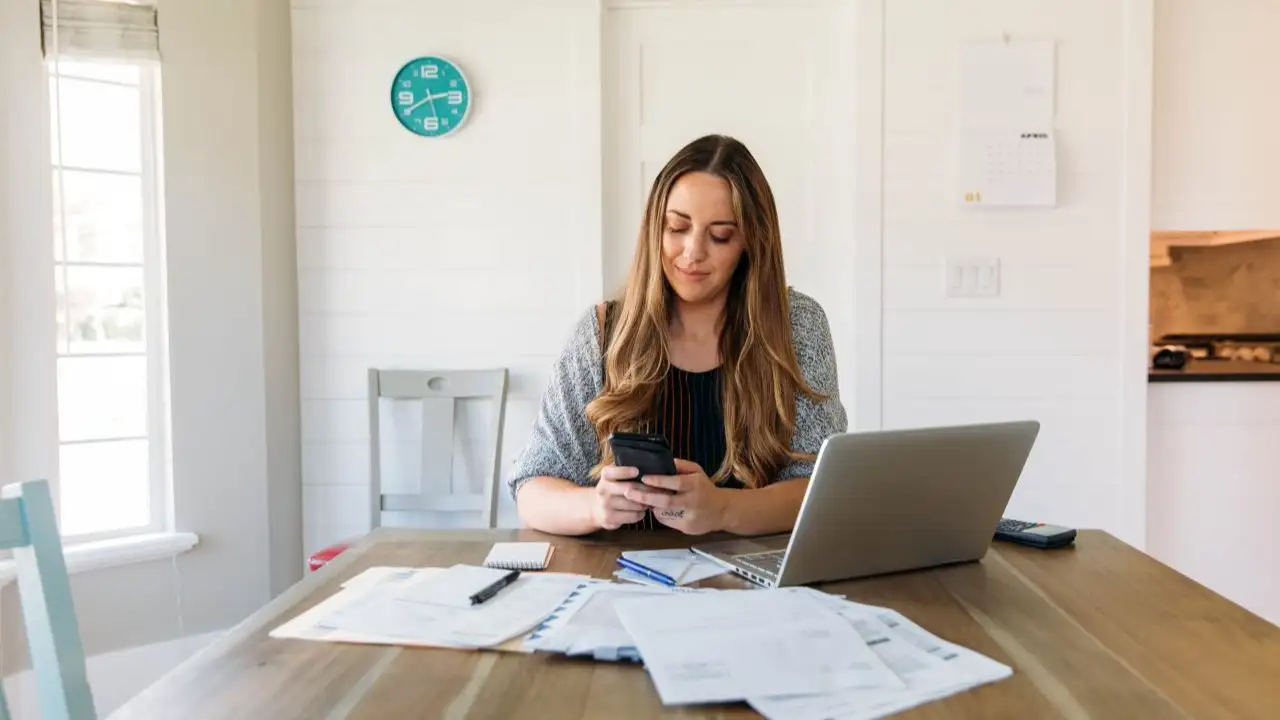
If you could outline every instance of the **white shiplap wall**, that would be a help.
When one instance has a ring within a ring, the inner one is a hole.
[[[1125,116],[1131,94],[1150,90],[1126,84],[1126,2],[1091,0],[1080,2],[995,0],[965,1],[885,2],[883,233],[884,273],[884,420],[887,427],[1030,418],[1042,421],[1041,434],[1008,512],[1012,515],[1117,531],[1130,540],[1120,508],[1134,479],[1123,470],[1121,398],[1128,384],[1143,381],[1124,374],[1122,360],[1130,345],[1146,337],[1124,338],[1126,272],[1146,273],[1127,264],[1126,246],[1145,247],[1145,236],[1130,233],[1124,221],[1130,199],[1124,184],[1127,143]],[[1013,39],[1052,39],[1057,45],[1058,207],[1046,210],[967,210],[950,201],[955,141],[958,54],[965,40],[1000,38],[1005,32]],[[946,298],[943,269],[949,256],[991,256],[1000,259],[1000,296],[988,299]]]
[[[1140,131],[1144,86],[1131,83],[1150,0],[1011,0],[886,2],[851,0],[844,42],[866,41],[867,50],[837,45],[837,56],[857,58],[848,90],[861,112],[845,126],[855,142],[856,199],[831,198],[829,212],[858,211],[856,236],[813,238],[831,248],[805,257],[871,260],[848,271],[850,305],[826,301],[834,327],[848,327],[852,342],[841,345],[841,376],[855,376],[860,396],[844,399],[862,429],[1034,417],[1045,427],[1010,511],[1015,514],[1113,530],[1129,541],[1143,485],[1140,434],[1136,474],[1132,467],[1133,408],[1145,413],[1144,379],[1133,371],[1132,325],[1146,286],[1133,283],[1133,257],[1145,263],[1144,189],[1131,171],[1151,133]],[[505,363],[513,372],[505,455],[507,461],[524,443],[548,369],[574,318],[601,295],[601,117],[601,8],[630,4],[575,1],[454,3],[391,0],[359,6],[320,0],[297,0],[294,7],[295,100],[306,548],[365,531],[367,466],[364,370],[370,366],[468,367]],[[1059,207],[1051,210],[961,213],[948,198],[954,137],[955,61],[962,40],[1007,34],[1058,41]],[[431,52],[455,57],[478,87],[476,116],[459,136],[433,143],[400,130],[387,107],[387,83],[404,59]],[[948,256],[994,255],[1002,262],[1001,297],[968,301],[944,298],[944,262]],[[405,413],[392,439],[403,452],[396,472],[413,473],[413,424]]]
[[[293,5],[293,30],[305,550],[367,531],[368,432],[365,405],[367,368],[396,366],[439,369],[505,366],[511,370],[504,466],[523,444],[549,369],[574,320],[600,296],[599,10],[595,2],[411,2],[351,3],[300,0]],[[451,138],[427,141],[400,128],[387,101],[393,73],[408,59],[426,54],[441,54],[461,64],[476,90],[476,105],[465,129]],[[388,408],[385,491],[408,490],[404,479],[414,477],[416,430],[409,407]],[[471,422],[460,422],[459,475],[472,474],[489,406],[471,408]],[[503,494],[504,523],[512,524],[514,509]]]

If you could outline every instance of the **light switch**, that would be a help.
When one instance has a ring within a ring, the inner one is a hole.
[[[1000,282],[999,259],[994,257],[956,257],[947,259],[946,272],[946,293],[948,297],[965,298],[980,298],[995,297],[999,295]]]

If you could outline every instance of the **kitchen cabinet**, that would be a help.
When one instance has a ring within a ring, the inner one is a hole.
[[[1280,36],[1280,3],[1273,0],[1233,0],[1229,3],[1200,0],[1161,0],[1155,4],[1155,71],[1152,221],[1156,230],[1214,230],[1280,227],[1280,91],[1280,67],[1274,40]]]
[[[1153,383],[1148,386],[1147,553],[1273,623],[1280,624],[1280,484],[1276,472],[1280,459],[1280,374],[1275,382],[1187,382]]]
[[[1247,230],[1225,231],[1218,230],[1186,231],[1152,231],[1150,257],[1152,267],[1165,267],[1173,263],[1170,248],[1183,247],[1212,247],[1280,238],[1280,228],[1267,230]]]

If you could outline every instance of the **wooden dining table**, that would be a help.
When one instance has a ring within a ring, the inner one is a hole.
[[[1280,629],[1102,531],[1082,531],[1072,547],[1044,550],[995,543],[981,561],[823,585],[821,589],[899,611],[934,634],[1013,667],[1013,676],[901,713],[902,718],[1280,719]],[[547,654],[350,644],[270,638],[269,631],[338,591],[344,581],[373,566],[446,567],[459,563],[480,564],[495,541],[547,540],[556,546],[549,570],[610,578],[621,550],[688,545],[684,536],[658,533],[608,533],[580,538],[551,537],[530,530],[416,530],[379,529],[266,605],[119,709],[112,718],[202,719],[455,718],[544,718],[755,717],[747,704],[664,707],[643,667],[636,664],[596,662]],[[747,587],[732,575],[705,581],[716,587]]]

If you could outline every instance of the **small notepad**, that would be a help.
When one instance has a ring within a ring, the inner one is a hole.
[[[483,563],[485,567],[512,570],[543,570],[548,566],[554,547],[548,542],[499,542],[494,545]]]

